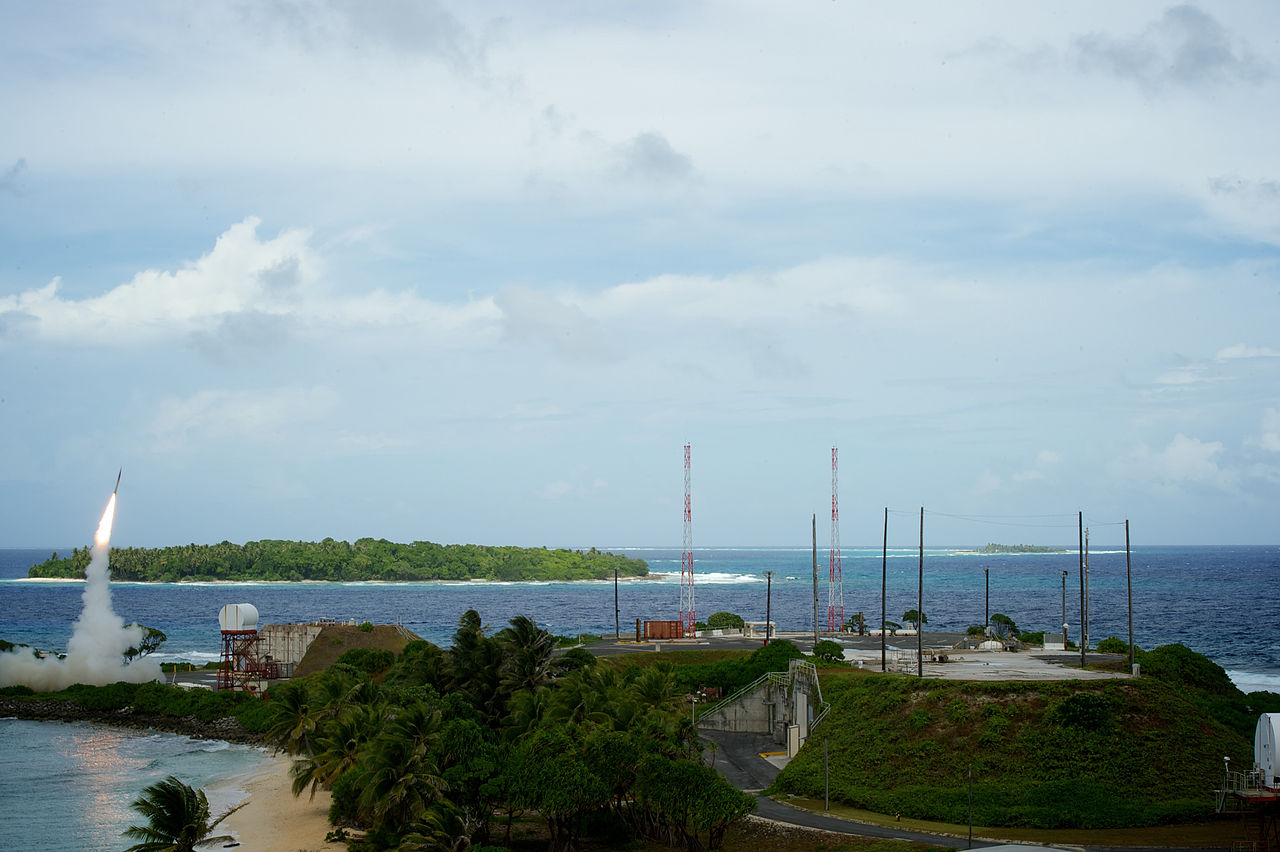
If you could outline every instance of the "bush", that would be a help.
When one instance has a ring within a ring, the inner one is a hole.
[[[844,661],[843,651],[843,647],[838,643],[831,640],[820,640],[814,645],[813,650],[814,656],[823,661],[831,663],[840,662]]]
[[[1108,637],[1097,643],[1096,649],[1099,653],[1122,654],[1127,654],[1129,650],[1128,644],[1116,637]]]
[[[966,636],[981,636],[985,635],[986,629],[984,625],[973,624],[968,626],[966,629]]]
[[[374,629],[374,625],[371,622],[367,621],[360,624],[358,628],[361,632],[372,633]]]
[[[707,625],[709,629],[742,629],[744,626],[744,621],[741,616],[734,613],[721,611],[713,613],[707,618]]]
[[[595,665],[597,661],[595,655],[581,647],[575,647],[556,658],[556,666],[566,673]]]
[[[35,691],[26,685],[16,684],[9,686],[0,688],[0,696],[7,697],[22,697],[34,695]]]
[[[371,674],[379,674],[390,668],[395,661],[395,654],[388,650],[365,648],[354,648],[343,653],[336,661],[335,665],[348,665],[357,670]]]

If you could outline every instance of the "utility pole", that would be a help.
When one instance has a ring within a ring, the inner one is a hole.
[[[1126,546],[1126,575],[1128,591],[1128,615],[1130,671],[1132,675],[1134,668],[1135,660],[1133,625],[1132,588],[1129,522],[1127,518],[1125,524]]]
[[[1085,588],[1084,569],[1085,563],[1084,554],[1083,514],[1081,510],[1078,515],[1079,562],[1081,633],[1082,640],[1080,644],[1080,664],[1083,671],[1086,664],[1086,643],[1084,639],[1085,598]]]
[[[923,602],[923,552],[924,530],[924,507],[920,507],[919,564],[919,579],[917,615],[918,619],[917,628],[917,653],[918,677],[923,678],[923,663],[922,644],[924,617]]]
[[[620,639],[619,608],[618,585],[618,569],[615,565],[614,589],[615,595],[615,639]]]
[[[816,535],[816,512],[812,517],[812,567],[813,589],[813,640],[815,647],[819,640],[818,617],[818,581]]]
[[[885,506],[884,515],[884,536],[882,546],[882,614],[880,635],[881,641],[882,663],[882,672],[887,671],[886,639],[885,635],[887,615],[886,610],[887,559],[887,544],[888,510]]]
[[[764,644],[768,646],[771,633],[771,581],[775,572],[771,570],[764,571],[767,581],[767,593],[766,616],[766,635]]]
[[[984,627],[989,627],[990,618],[989,609],[989,567],[984,567],[985,584],[986,590],[985,617]]]
[[[1065,599],[1065,589],[1067,577],[1069,572],[1065,570],[1062,573],[1062,625],[1063,647],[1064,652],[1066,651],[1068,638],[1068,625],[1066,620]]]

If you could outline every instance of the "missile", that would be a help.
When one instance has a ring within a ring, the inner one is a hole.
[[[117,481],[113,490],[113,495],[115,495],[118,491],[120,480],[122,473],[122,466],[118,473]]]

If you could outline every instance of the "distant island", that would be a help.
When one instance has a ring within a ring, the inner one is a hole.
[[[225,541],[211,545],[192,544],[161,548],[113,548],[110,555],[111,574],[115,580],[149,582],[284,581],[425,581],[429,580],[560,581],[613,579],[615,571],[622,577],[643,577],[649,575],[646,561],[601,551],[471,545],[444,545],[421,541],[405,544],[363,537],[352,544],[327,538],[319,543],[271,540],[253,541],[240,545]],[[90,548],[75,548],[69,557],[53,554],[50,559],[29,569],[28,578],[81,579],[90,560]]]
[[[1057,553],[1067,553],[1066,549],[1057,547],[1039,546],[1022,544],[1012,545],[993,543],[989,543],[976,552],[983,554],[1034,554]]]

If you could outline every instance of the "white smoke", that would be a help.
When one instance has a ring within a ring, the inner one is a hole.
[[[74,626],[65,658],[50,657],[36,658],[30,649],[23,648],[0,654],[0,686],[25,685],[39,692],[59,690],[76,683],[101,686],[121,681],[141,683],[163,679],[158,662],[141,657],[126,663],[123,656],[128,648],[140,646],[144,631],[137,625],[126,626],[122,618],[114,612],[111,602],[109,564],[109,543],[116,499],[114,492],[101,519],[86,572],[82,611]]]

